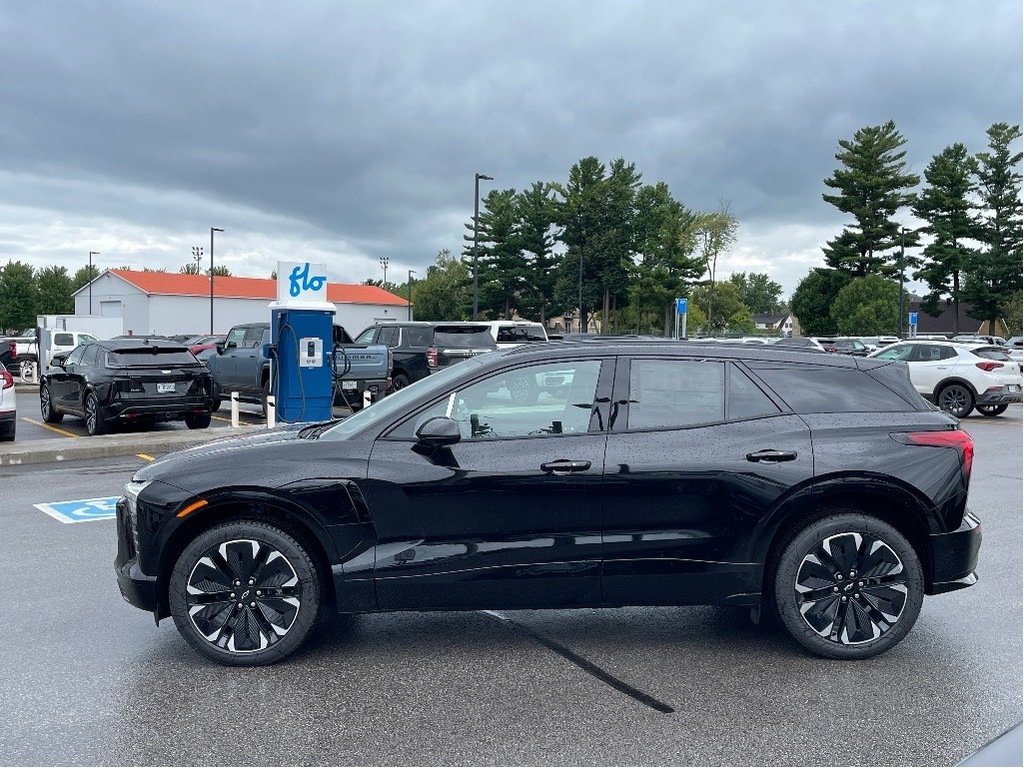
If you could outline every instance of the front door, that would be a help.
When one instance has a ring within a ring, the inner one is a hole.
[[[600,493],[606,437],[600,408],[594,405],[610,387],[611,362],[592,359],[505,369],[448,394],[405,421],[375,443],[369,460],[368,495],[378,535],[375,574],[378,602],[382,609],[555,607],[594,604],[600,601]],[[456,445],[431,451],[416,443],[415,430],[428,418],[446,415],[458,421],[463,438]],[[536,397],[529,403],[515,403],[508,382],[525,374],[536,384]]]

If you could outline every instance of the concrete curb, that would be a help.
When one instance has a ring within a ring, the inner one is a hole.
[[[218,439],[248,434],[266,427],[262,426],[249,426],[236,429],[189,430],[111,435],[107,436],[26,441],[22,444],[4,445],[0,450],[0,466],[14,466],[132,455],[139,454],[160,454],[213,441]]]

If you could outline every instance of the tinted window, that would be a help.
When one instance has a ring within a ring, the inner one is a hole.
[[[80,342],[84,343],[87,342],[93,342],[97,340],[94,336],[86,333],[80,333],[79,336]]]
[[[385,328],[382,328],[377,343],[385,345],[389,347],[394,347],[398,345],[399,333],[399,329],[394,327],[389,327]]]
[[[253,348],[260,345],[262,343],[265,329],[261,326],[251,326],[246,331],[242,346],[249,348]]]
[[[85,351],[85,347],[79,346],[72,350],[66,360],[66,364],[78,364],[82,359]]]
[[[148,346],[141,346],[107,352],[106,363],[108,367],[127,367],[139,365],[146,366],[193,365],[197,363],[196,359],[187,349],[175,348],[162,349]]]
[[[74,338],[72,333],[55,333],[53,339],[53,344],[61,346],[72,346],[74,343]]]
[[[448,326],[434,330],[434,345],[438,347],[471,348],[496,348],[496,343],[488,329],[473,327],[459,328]]]
[[[802,366],[768,367],[772,364],[752,363],[751,368],[795,411],[802,413],[888,412],[912,410],[911,406],[887,387],[857,369],[819,366]]]
[[[433,329],[420,327],[410,327],[402,329],[402,344],[406,347],[430,347],[433,337]]]
[[[972,354],[976,356],[988,359],[1002,361],[1010,360],[1011,359],[1003,350],[996,347],[984,347],[971,350]]]
[[[630,365],[629,388],[629,404],[627,428],[664,428],[683,427],[725,420],[724,363],[679,360],[633,360]]]
[[[776,414],[779,410],[769,397],[741,371],[735,366],[729,365],[729,386],[727,398],[727,413],[730,420],[744,419]]]
[[[497,341],[503,343],[522,343],[527,342],[548,341],[542,329],[537,326],[499,326],[497,332]]]
[[[247,329],[245,326],[239,326],[231,329],[225,341],[225,346],[234,345],[235,347],[239,347],[243,346],[244,341]]]
[[[588,432],[601,363],[597,361],[575,361],[570,363],[549,363],[499,373],[449,395],[404,422],[390,433],[389,437],[411,439],[420,425],[430,418],[448,415],[459,424],[463,439],[517,438]],[[523,391],[524,380],[536,393],[536,399],[526,398],[515,402],[513,391]]]
[[[914,351],[909,360],[913,362],[931,362],[955,358],[957,354],[956,350],[951,347],[932,344],[918,344],[914,345]]]
[[[91,366],[96,364],[97,360],[97,353],[99,348],[95,345],[90,345],[85,348],[85,351],[80,364]]]
[[[372,327],[363,331],[356,339],[356,343],[361,344],[371,344],[377,329]]]

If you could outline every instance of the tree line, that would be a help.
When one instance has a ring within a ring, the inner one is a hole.
[[[921,178],[907,169],[905,140],[891,120],[883,125],[862,128],[850,139],[840,140],[836,158],[842,166],[823,182],[834,192],[822,194],[823,199],[853,219],[823,250],[827,266],[812,269],[795,290],[790,304],[806,335],[872,335],[896,333],[906,319],[898,317],[901,274],[926,283],[928,290],[921,309],[937,317],[946,303],[953,304],[958,331],[961,302],[969,304],[969,316],[989,323],[989,333],[996,333],[995,322],[1004,318],[1012,331],[1019,333],[1022,296],[1022,251],[1021,152],[1011,149],[1022,135],[1020,126],[996,122],[987,131],[987,149],[972,155],[963,143],[954,143],[933,156]],[[908,210],[921,224],[911,228],[901,227],[895,216]]]
[[[0,268],[0,329],[19,330],[35,326],[37,315],[64,314],[73,314],[75,310],[73,294],[101,274],[96,264],[82,266],[72,275],[64,266],[49,266],[38,269],[20,261],[11,260]],[[183,274],[209,274],[209,269],[202,270],[195,261],[189,261],[178,270]],[[230,270],[222,265],[214,266],[213,273],[218,276],[231,276]],[[151,272],[166,272],[165,269],[144,267],[142,271]],[[132,270],[132,266],[122,266],[117,269]]]

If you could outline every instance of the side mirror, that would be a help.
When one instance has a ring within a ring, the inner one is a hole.
[[[457,443],[462,439],[458,424],[448,417],[439,416],[428,419],[416,430],[416,436],[419,442],[428,446],[437,447],[447,446]]]
[[[223,355],[225,350],[226,345],[224,341],[215,342],[216,353],[219,355]]]
[[[64,368],[66,363],[67,355],[66,353],[60,353],[51,358],[51,365],[58,366],[56,367]]]

